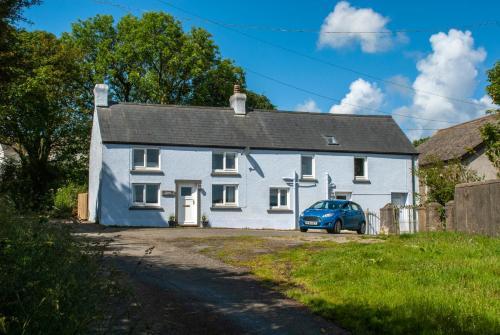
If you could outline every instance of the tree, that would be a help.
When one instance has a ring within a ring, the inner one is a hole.
[[[49,189],[53,188],[58,180],[64,177],[64,167],[78,167],[83,171],[86,156],[89,128],[89,118],[81,98],[82,81],[79,63],[80,57],[79,51],[64,44],[53,35],[45,32],[28,32],[22,31],[17,33],[16,57],[21,66],[16,69],[18,75],[5,86],[0,98],[0,142],[13,146],[20,158],[19,167],[5,169],[1,187],[13,194],[19,207],[25,207],[37,209],[43,207]]]
[[[13,25],[18,21],[23,20],[22,11],[23,9],[40,3],[40,0],[0,0],[0,90],[13,75],[15,75],[15,68],[17,59],[13,50],[15,44],[17,43],[15,38],[16,34],[15,35],[16,30]]]
[[[487,157],[496,168],[497,170],[497,176],[500,177],[500,110],[498,109],[487,111],[490,113],[494,113],[496,116],[496,120],[492,123],[488,123],[483,126],[480,131],[486,148],[485,152]],[[494,67],[488,71],[488,77],[490,84],[486,88],[486,90],[496,105],[500,105],[500,61],[497,61]]]
[[[115,25],[113,17],[101,15],[73,24],[72,31],[63,35],[63,39],[66,43],[82,50],[83,57],[82,61],[86,80],[86,89],[89,93],[95,83],[106,82],[110,84],[112,98],[119,101],[167,104],[187,104],[194,105],[227,106],[229,98],[233,91],[233,85],[237,83],[244,89],[246,85],[244,71],[230,60],[222,58],[218,49],[208,32],[200,28],[194,28],[187,32],[183,31],[181,23],[168,14],[161,12],[149,12],[140,17],[126,15]],[[247,90],[248,98],[248,107],[253,108],[274,109],[268,98]]]
[[[415,148],[422,144],[428,140],[429,140],[430,137],[426,136],[428,137],[424,137],[419,139],[414,140],[412,143]]]
[[[444,162],[437,158],[433,158],[428,166],[421,168],[417,170],[417,175],[420,179],[428,188],[427,197],[427,202],[437,202],[444,206],[449,201],[454,199],[455,186],[458,184],[463,183],[479,181],[482,179],[474,170],[469,169],[458,161]]]

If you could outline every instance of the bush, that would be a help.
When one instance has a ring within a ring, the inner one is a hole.
[[[13,204],[1,197],[0,202],[0,282],[2,287],[0,291],[0,334],[70,334],[88,333],[91,326],[95,330],[100,320],[104,320],[106,301],[115,296],[119,292],[114,279],[114,274],[104,266],[102,254],[104,246],[71,236],[68,226],[51,223],[44,217],[31,217],[21,216],[13,210]]]
[[[79,193],[83,193],[87,191],[87,185],[78,185],[71,183],[67,185],[58,189],[57,190],[54,199],[54,215],[60,217],[68,217],[76,215],[77,207],[77,199]]]
[[[423,183],[428,187],[427,200],[429,202],[437,202],[444,206],[449,201],[454,199],[455,185],[462,183],[475,182],[484,179],[473,170],[469,169],[459,161],[452,161],[445,163],[440,160],[436,157],[433,157],[429,165],[417,170],[417,175]]]

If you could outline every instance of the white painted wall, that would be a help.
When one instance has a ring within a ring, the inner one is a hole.
[[[102,157],[102,145],[100,128],[96,111],[94,112],[89,157],[89,186],[88,195],[89,221],[96,222],[98,217],[98,197],[101,177]]]
[[[131,146],[119,144],[104,144],[102,155],[102,175],[101,179],[99,220],[101,224],[131,226],[167,226],[168,217],[175,212],[175,198],[160,197],[162,211],[154,210],[130,210],[131,202],[131,184],[137,182],[152,182],[161,184],[160,190],[175,190],[175,180],[181,179],[202,180],[201,213],[207,215],[213,227],[295,229],[295,217],[293,213],[268,213],[269,205],[269,188],[273,186],[288,187],[283,177],[293,178],[295,171],[300,174],[300,152],[261,150],[250,151],[250,160],[240,151],[238,165],[240,177],[212,177],[212,149],[202,148],[170,147],[161,147],[161,168],[164,174],[131,174]],[[353,183],[354,155],[342,153],[315,153],[315,175],[318,182],[300,182],[297,195],[299,211],[303,210],[318,200],[326,199],[326,172],[330,175],[337,191],[352,192],[352,200],[359,203],[364,209],[377,210],[391,201],[391,192],[407,192],[409,201],[412,199],[411,156],[374,154],[365,155],[368,159],[368,175],[371,183]],[[212,184],[236,182],[239,186],[239,201],[240,211],[211,210],[211,197]],[[93,186],[88,200],[97,198],[96,181],[100,171],[91,171],[98,165],[100,156],[97,148],[91,148],[91,163],[90,182]],[[292,188],[290,195],[291,209],[295,206],[295,194]],[[257,163],[259,167],[252,165],[251,161]]]

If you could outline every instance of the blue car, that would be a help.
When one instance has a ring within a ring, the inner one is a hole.
[[[301,232],[306,232],[310,229],[325,229],[329,233],[340,233],[341,229],[357,231],[358,234],[364,234],[366,229],[366,221],[364,213],[360,205],[350,201],[344,200],[325,200],[317,202],[303,212],[299,218],[299,226]]]

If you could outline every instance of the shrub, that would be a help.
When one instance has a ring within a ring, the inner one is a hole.
[[[428,187],[427,200],[429,202],[437,202],[444,206],[449,201],[454,199],[455,185],[462,183],[473,182],[482,180],[482,177],[478,175],[475,171],[469,169],[458,161],[452,161],[445,163],[435,157],[434,157],[429,165],[417,170],[417,174],[421,181]]]
[[[63,187],[57,189],[54,199],[54,214],[59,217],[68,217],[76,215],[78,194],[81,193],[86,192],[88,186],[84,185],[78,185],[73,183],[69,183],[69,184]]]
[[[51,223],[44,217],[31,217],[21,216],[13,210],[13,204],[3,198],[0,201],[0,281],[2,288],[0,292],[0,333],[17,334],[70,334],[88,333],[90,327],[95,328],[99,320],[104,320],[106,301],[116,296],[118,289],[114,279],[114,274],[105,267],[102,256],[103,246],[71,235],[68,226]]]

